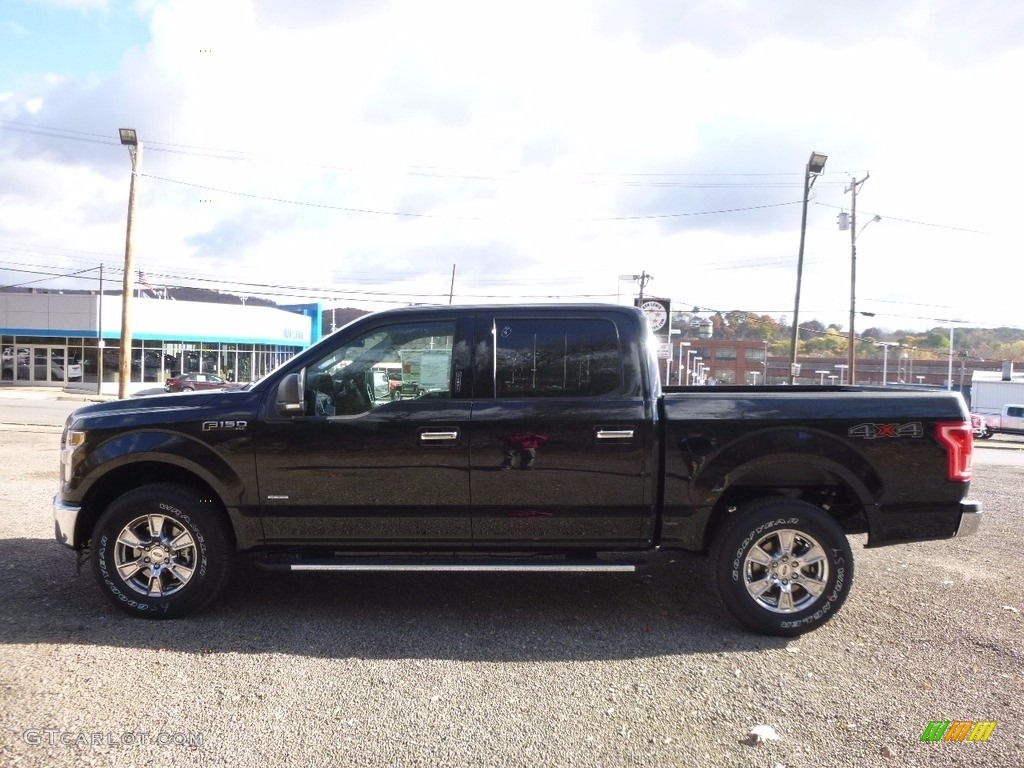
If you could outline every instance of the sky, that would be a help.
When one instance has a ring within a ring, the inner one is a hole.
[[[799,318],[849,327],[852,237],[836,225],[857,183],[856,302],[858,328],[923,329],[948,324],[1024,327],[1018,226],[1024,122],[1019,93],[1024,77],[1024,4],[1011,0],[869,0],[844,4],[807,0],[519,0],[515,3],[463,0],[0,0],[0,286],[96,289],[100,270],[112,288],[123,274],[131,159],[117,128],[135,128],[143,145],[133,232],[134,263],[151,285],[195,285],[292,303],[309,300],[370,310],[412,303],[631,302],[645,273],[645,295],[672,299],[673,310],[744,311],[793,318],[805,172],[811,151],[829,156],[808,200]]]

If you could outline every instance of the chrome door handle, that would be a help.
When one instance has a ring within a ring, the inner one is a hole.
[[[457,430],[447,430],[443,431],[425,431],[421,432],[420,437],[421,442],[431,442],[452,441],[457,440],[459,434]]]
[[[634,430],[630,429],[616,430],[607,430],[599,429],[596,433],[597,439],[606,440],[613,440],[630,439],[634,437]]]

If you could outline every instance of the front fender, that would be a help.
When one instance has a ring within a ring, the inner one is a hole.
[[[245,484],[236,468],[224,459],[225,445],[221,442],[216,450],[208,444],[192,436],[180,432],[153,429],[135,431],[114,436],[89,446],[81,462],[76,464],[64,487],[62,495],[67,500],[83,500],[95,485],[111,473],[131,465],[154,464],[174,467],[196,476],[214,491],[227,506],[240,506],[244,504]]]

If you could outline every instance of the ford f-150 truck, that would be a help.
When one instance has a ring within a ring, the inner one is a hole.
[[[973,534],[980,521],[981,505],[967,500],[973,444],[967,408],[958,393],[843,387],[660,387],[654,338],[641,311],[615,305],[400,308],[362,317],[296,356],[261,380],[238,390],[152,396],[88,405],[70,414],[61,437],[60,489],[54,500],[56,538],[91,561],[100,588],[114,604],[134,615],[158,618],[181,617],[212,602],[241,556],[264,567],[300,571],[398,570],[628,571],[657,549],[707,552],[712,562],[708,572],[729,612],[749,628],[762,633],[796,636],[835,616],[852,586],[853,562],[847,535],[867,533],[867,547]],[[401,376],[400,398],[374,385],[379,370]]]
[[[1003,433],[1013,435],[1024,435],[1024,405],[1016,404],[1003,405],[1001,412],[980,414],[971,414],[973,420],[976,416],[982,423],[980,438],[987,439],[998,433]]]

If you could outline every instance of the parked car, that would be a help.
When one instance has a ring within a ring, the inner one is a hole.
[[[989,428],[985,416],[974,413],[970,414],[973,435],[975,439],[987,439],[992,437],[993,433]]]
[[[191,373],[184,373],[166,380],[164,389],[169,392],[183,392],[187,391],[232,388],[237,387],[235,383],[229,382],[219,375],[193,372]]]

